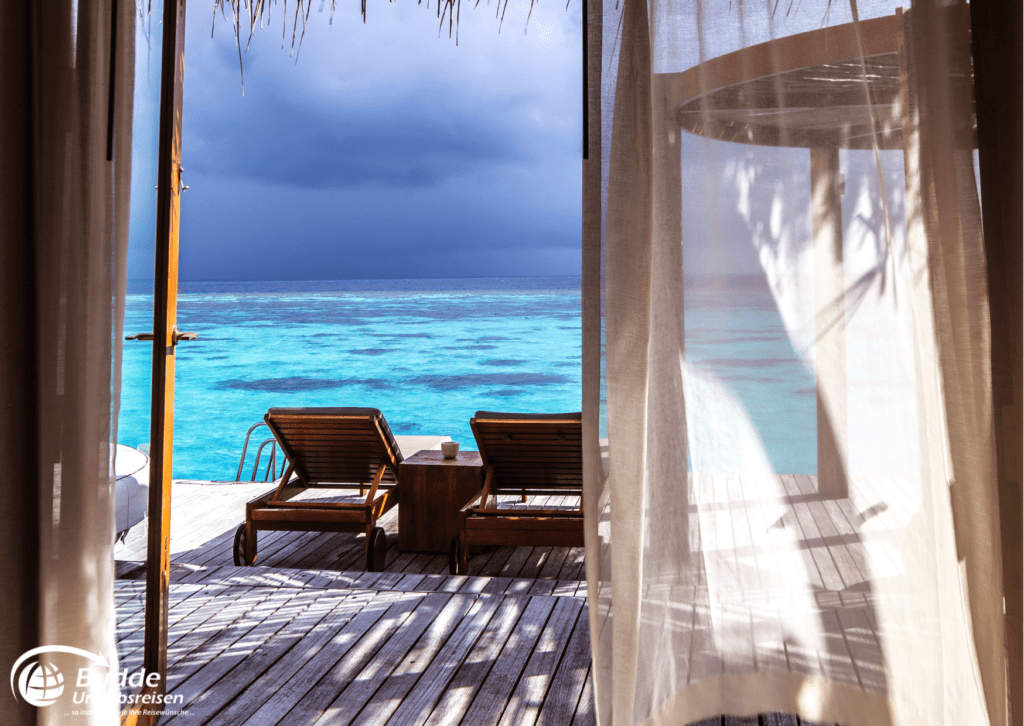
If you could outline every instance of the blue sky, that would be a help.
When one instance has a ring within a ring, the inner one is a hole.
[[[500,34],[493,4],[462,7],[458,45],[438,28],[435,6],[410,2],[369,2],[367,24],[362,24],[357,3],[339,4],[332,21],[314,8],[297,59],[289,53],[291,29],[281,50],[281,5],[243,55],[245,92],[242,96],[237,49],[230,25],[219,14],[211,37],[212,0],[188,4],[183,143],[186,191],[182,199],[180,274],[183,280],[269,280],[578,275],[580,270],[581,128],[580,3],[538,2],[526,27],[526,4],[509,5]],[[160,52],[139,36],[129,278],[152,276],[152,209],[155,198],[156,99]],[[152,36],[160,36],[156,8]]]

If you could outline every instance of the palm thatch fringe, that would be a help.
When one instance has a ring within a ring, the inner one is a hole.
[[[223,18],[232,23],[239,52],[240,68],[242,60],[241,37],[248,23],[247,49],[257,27],[261,29],[271,21],[271,6],[277,4],[278,0],[214,0],[214,24],[219,9]],[[294,11],[292,20],[291,53],[297,54],[303,40],[314,0],[294,0]],[[444,22],[448,21],[449,37],[458,42],[458,29],[461,5],[461,0],[435,0],[439,25],[439,35],[443,32]],[[282,16],[282,50],[287,42],[288,0],[283,0]],[[496,18],[499,22],[499,34],[509,0],[496,0]],[[319,0],[319,10],[321,14],[329,1],[329,24],[333,22],[336,0]],[[367,12],[367,0],[361,0],[361,15],[365,25]],[[536,0],[529,0],[528,24]],[[479,6],[481,0],[475,0],[474,9]],[[417,0],[417,4],[422,4],[424,0]],[[425,0],[428,8],[431,0]]]
[[[248,23],[247,51],[257,27],[262,29],[264,25],[264,15],[268,26],[271,20],[271,6],[277,4],[278,0],[214,0],[213,23],[210,34],[212,38],[218,9],[226,20],[232,23],[238,50],[242,92],[244,96],[244,74],[242,57],[241,36],[244,31],[244,22]],[[295,5],[290,54],[297,56],[304,36],[314,0],[293,0]],[[437,14],[439,22],[439,36],[443,31],[445,19],[448,20],[449,39],[454,37],[457,46],[461,0],[436,0]],[[288,0],[283,0],[282,25],[282,50],[287,40]],[[499,21],[499,34],[509,0],[496,0],[496,17]],[[332,24],[337,0],[320,0],[318,12],[322,13],[328,1],[330,5],[328,23]],[[365,25],[367,0],[361,0],[361,15]],[[528,24],[536,0],[529,0]],[[144,0],[136,0],[141,14]],[[481,0],[475,0],[474,9],[479,6]],[[417,4],[422,4],[424,0],[417,0]],[[428,8],[431,0],[425,0]],[[230,20],[226,17],[230,9]]]

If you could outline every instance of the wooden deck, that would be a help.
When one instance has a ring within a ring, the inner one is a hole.
[[[584,597],[577,581],[533,597],[511,583],[503,589],[495,579],[389,573],[366,575],[254,568],[177,568],[171,590],[168,693],[182,698],[172,709],[187,711],[160,721],[177,725],[204,724],[593,724],[592,697],[589,692],[589,638]],[[141,665],[142,580],[117,581],[119,653],[123,667],[134,669]]]
[[[168,690],[187,712],[160,721],[175,724],[589,724],[594,722],[583,557],[581,548],[500,547],[472,558],[468,576],[447,576],[447,556],[398,552],[394,509],[379,522],[389,534],[385,573],[362,573],[363,537],[351,534],[261,533],[257,567],[234,568],[231,553],[233,530],[242,520],[245,501],[269,489],[268,484],[174,484]],[[688,651],[691,682],[711,672],[743,672],[768,667],[828,677],[868,691],[885,692],[885,682],[870,584],[872,573],[898,575],[902,565],[885,536],[903,526],[915,507],[903,483],[879,480],[877,491],[858,484],[854,500],[817,499],[812,477],[774,477],[767,483],[715,475],[699,481],[700,505],[689,510],[705,551],[703,581],[690,584],[691,599],[650,585],[647,599],[672,603],[679,632],[665,633]],[[141,658],[145,528],[141,525],[117,549],[118,639],[122,667],[138,668]],[[794,567],[804,571],[808,591],[792,593],[782,609],[776,596]],[[793,620],[817,622],[824,638],[815,644],[792,639]],[[795,717],[764,713],[759,723],[782,726],[799,724]],[[747,632],[747,646],[722,650],[722,637]],[[717,588],[718,610],[707,611],[708,590]],[[727,718],[705,724],[754,724],[757,720]]]
[[[361,535],[260,532],[257,567],[234,567],[231,552],[234,528],[243,520],[245,502],[270,488],[269,484],[175,484],[173,494],[168,693],[182,699],[173,709],[189,712],[161,719],[161,724],[454,724],[593,724],[593,699],[589,689],[589,636],[582,548],[499,548],[474,558],[468,576],[448,576],[448,556],[398,552],[396,509],[381,519],[389,545],[384,573],[363,573],[363,539]],[[118,647],[122,669],[141,667],[145,526],[138,526],[117,549]],[[550,500],[548,506],[566,506],[565,502]]]
[[[172,562],[183,564],[216,566],[233,564],[232,553],[234,530],[244,519],[245,502],[271,489],[269,484],[191,484],[175,483],[172,496],[171,541]],[[364,567],[364,540],[361,534],[338,533],[260,532],[258,536],[258,556],[256,564],[271,567],[317,570],[362,571]],[[579,580],[584,578],[582,548],[503,547],[471,560],[468,575],[555,580]],[[392,509],[377,522],[387,532],[388,544],[385,572],[411,574],[448,574],[448,556],[398,552],[398,509]],[[125,543],[114,547],[117,560],[143,562],[146,556],[146,528],[144,522],[130,531]],[[572,497],[540,497],[528,504],[551,508],[569,507]],[[323,498],[323,491],[309,491],[294,500],[343,501],[341,497]]]

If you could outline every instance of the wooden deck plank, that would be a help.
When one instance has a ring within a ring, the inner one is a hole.
[[[270,590],[261,591],[245,588],[245,592],[241,593],[200,624],[186,632],[174,643],[168,645],[168,662],[174,662],[176,668],[168,670],[168,691],[187,678],[204,664],[206,658],[226,648],[240,635],[250,629],[252,621],[245,619],[253,612],[257,618],[263,611],[258,609],[265,600],[275,594]],[[225,595],[235,594],[229,591]]]
[[[314,684],[304,683],[306,691],[300,699],[281,704],[290,709],[277,721],[267,719],[268,712],[275,698],[251,716],[245,723],[250,726],[269,726],[276,723],[291,725],[311,724],[318,720],[339,694],[364,668],[422,601],[425,596],[417,594],[404,594],[393,601],[384,613],[377,615],[372,624],[357,642],[352,644],[330,668],[326,669]]]
[[[240,489],[218,494],[216,486],[194,486],[174,504],[209,509],[178,529],[184,540],[174,544],[171,601],[171,687],[197,693],[192,716],[171,723],[283,724],[346,721],[374,723],[594,723],[586,623],[583,548],[494,547],[470,559],[470,576],[447,577],[447,556],[396,551],[397,509],[380,520],[390,534],[386,573],[363,573],[363,535],[262,531],[257,568],[236,568],[231,564],[232,522],[245,514]],[[856,499],[820,500],[813,477],[694,476],[695,503],[690,516],[708,568],[707,579],[697,572],[689,594],[668,598],[683,609],[693,635],[686,644],[690,681],[725,672],[784,670],[827,677],[871,692],[884,693],[885,683],[869,578],[902,573],[898,537],[915,505],[912,483],[874,478],[856,481]],[[141,580],[117,580],[118,642],[122,667],[141,658]],[[408,625],[427,597],[442,598],[447,604],[417,631]],[[524,652],[519,644],[536,612],[536,603],[546,603],[534,644]],[[798,619],[818,624],[823,639],[786,637]],[[554,494],[529,501],[528,506],[574,507],[578,500]],[[561,634],[556,656],[541,647],[548,632]],[[138,578],[138,564],[118,562],[117,573]],[[559,629],[556,615],[574,611],[575,619]],[[351,601],[352,619],[340,620],[341,603]],[[504,497],[502,506],[521,507],[516,497]],[[358,633],[350,628],[360,618],[365,627]]]
[[[540,709],[569,640],[563,636],[574,628],[583,604],[571,598],[563,598],[558,601],[536,643],[499,722],[499,726],[533,726],[539,715]]]
[[[723,566],[724,557],[720,554],[717,530],[717,521],[712,506],[714,502],[714,481],[711,476],[694,473],[692,477],[696,521],[691,521],[691,526],[695,525],[702,551],[706,553],[705,564],[708,583],[714,586],[725,587],[730,578],[727,573],[720,572]]]
[[[819,613],[824,639],[824,650],[821,654],[822,666],[825,677],[838,683],[856,688],[861,686],[847,643],[847,639],[840,622],[833,608],[826,608]]]
[[[225,587],[191,586],[197,588],[187,602],[192,601],[193,609],[184,608],[178,613],[173,607],[168,614],[169,631],[168,636],[169,655],[182,637],[203,624],[217,613],[219,609],[226,607],[242,593],[229,593]],[[121,669],[134,670],[142,664],[144,642],[144,629],[139,625],[118,641],[118,652]],[[218,604],[217,608],[209,606],[215,597]],[[179,586],[175,585],[172,594]],[[119,630],[123,627],[128,628],[119,624]]]
[[[555,547],[550,549],[548,557],[538,576],[539,578],[552,579],[556,579],[569,553],[570,547]]]
[[[517,547],[514,552],[509,558],[498,574],[503,577],[507,577],[514,578],[521,577],[521,573],[526,561],[530,558],[533,548],[529,547]]]
[[[465,620],[472,622],[467,616],[474,607],[479,611],[478,597],[457,594],[452,597],[390,674],[365,705],[358,719],[361,726],[383,726],[422,677],[452,635]]]
[[[347,554],[352,548],[351,540],[356,535],[345,533],[288,532],[264,546],[260,540],[270,532],[259,532],[257,540],[258,563],[282,567],[317,569],[329,569],[329,563],[335,559],[343,552]]]
[[[804,530],[805,523],[810,517],[801,516],[802,512],[798,508],[800,492],[791,476],[783,474],[780,478],[790,499],[792,509],[785,519],[785,525],[790,534],[790,538],[796,547],[803,562],[808,581],[814,589],[827,589],[825,579],[831,572],[827,567],[823,575],[822,568],[826,566],[819,551],[815,548],[803,547],[799,545],[808,539],[808,533]],[[836,572],[834,582],[842,583]],[[834,567],[830,562],[828,567]]]
[[[690,630],[691,634],[688,679],[688,683],[695,683],[706,678],[718,676],[723,673],[723,662],[713,638],[712,617],[712,609],[708,602],[697,602],[693,603]]]
[[[803,504],[811,515],[821,538],[823,547],[830,555],[843,582],[843,589],[854,585],[867,579],[858,564],[856,555],[852,552],[854,542],[849,541],[851,537],[855,542],[859,540],[855,531],[850,532],[844,517],[834,518],[837,507],[836,500],[820,499]],[[793,477],[803,495],[815,494],[816,486],[808,475],[798,475]],[[846,536],[840,535],[840,529],[845,523]]]
[[[596,711],[594,702],[593,681],[593,667],[591,664],[584,681],[584,687],[574,715],[571,726],[596,726]]]
[[[554,579],[538,579],[533,582],[528,594],[532,596],[551,596],[557,583]]]
[[[367,653],[372,653],[377,643],[386,633],[372,634],[378,624],[383,621],[385,631],[398,627],[393,620],[399,619],[418,602],[418,598],[407,594],[391,593],[377,593],[341,628],[332,631],[328,642],[308,658],[301,666],[301,673],[282,682],[266,701],[242,722],[249,726],[287,724],[289,712],[298,705],[308,709],[306,713],[314,718],[319,715],[319,711],[312,702],[318,699],[326,703],[333,697],[331,685],[333,679],[345,680],[347,668],[358,667],[353,661],[368,657]],[[311,694],[315,687],[320,690]]]
[[[789,572],[783,561],[793,557],[787,551],[787,539],[779,524],[786,511],[782,495],[783,487],[777,475],[772,474],[757,477],[748,477],[744,483],[744,496],[748,506],[746,512],[754,547],[758,549],[758,565],[761,569],[761,580],[765,593],[776,592],[786,589]],[[773,496],[777,491],[780,496]]]
[[[786,635],[782,626],[783,621],[777,605],[766,604],[751,606],[752,616],[752,632],[757,670],[761,672],[777,671],[784,672],[790,671],[786,655]]]
[[[535,579],[539,576],[541,571],[550,555],[551,548],[545,547],[535,547],[521,568],[517,576],[523,578]]]
[[[399,591],[423,591],[420,585],[426,577],[424,575],[416,574],[407,574],[392,588]]]
[[[452,677],[447,688],[425,722],[430,726],[455,726],[463,722],[463,717],[473,702],[515,626],[523,615],[528,602],[525,598],[506,597],[501,600],[498,610],[488,623],[479,639]]]
[[[510,558],[515,552],[517,548],[513,546],[500,546],[493,551],[479,573],[483,576],[499,576]]]
[[[238,620],[222,633],[204,642],[200,648],[191,655],[184,665],[179,660],[176,668],[168,673],[169,693],[182,696],[185,703],[193,705],[215,693],[231,697],[230,687],[213,689],[214,685],[248,658],[289,621],[314,602],[317,593],[283,589],[272,590],[269,596],[253,609],[251,616]]]
[[[176,726],[200,726],[216,716],[217,722],[222,723],[223,719],[219,712],[256,681],[308,633],[315,630],[336,604],[331,598],[320,598],[316,591],[301,591],[251,630],[244,640],[231,647],[226,655],[222,654],[177,688],[175,692],[185,696],[184,702],[189,704],[188,713],[174,717],[168,722]],[[211,669],[204,677],[200,677],[205,669]]]
[[[464,722],[476,726],[493,726],[498,723],[507,702],[535,646],[554,607],[554,598],[530,598],[530,601],[483,682],[464,718]]]
[[[528,595],[536,581],[531,579],[516,577],[518,578],[507,578],[508,584],[504,593],[511,595],[519,595],[523,596]]]
[[[488,584],[480,591],[482,592],[494,594],[504,594],[507,590],[512,581],[510,578],[494,576],[488,578],[489,580]]]
[[[290,623],[285,637],[292,643],[286,653],[261,675],[244,684],[230,704],[216,715],[216,723],[225,726],[236,726],[242,723],[271,699],[280,696],[283,689],[287,689],[293,679],[303,679],[305,674],[318,672],[313,662],[323,648],[336,641],[340,631],[362,612],[374,595],[370,593],[358,593],[350,595],[337,595],[332,598],[323,598],[323,606],[328,610],[321,620],[304,629],[301,622]]]
[[[429,563],[424,568],[422,572],[425,574],[436,575],[447,575],[449,571],[449,560],[448,555],[435,555]]]
[[[730,509],[714,506],[708,512],[708,518],[714,521],[714,526],[710,531],[714,533],[713,547],[718,563],[717,574],[719,578],[718,587],[721,591],[742,592],[743,588],[733,536],[733,517]],[[705,495],[710,495],[710,504],[728,503],[727,479],[725,474],[704,475],[711,484]]]
[[[823,508],[831,526],[835,529],[835,536],[845,543],[845,549],[850,561],[849,565],[855,572],[859,582],[869,582],[871,574],[860,533],[855,529],[843,510],[840,502],[833,500],[823,501]]]
[[[387,722],[388,726],[421,726],[429,716],[433,708],[444,696],[451,680],[497,611],[502,602],[502,597],[482,595],[476,598],[474,605],[444,646],[425,668],[422,675],[403,699]]]
[[[564,655],[554,672],[548,691],[543,700],[537,720],[537,726],[563,726],[571,722],[579,706],[580,699],[586,683],[590,664],[590,646],[588,613],[584,602],[569,638]]]
[[[758,550],[754,545],[754,538],[751,530],[747,512],[749,508],[739,474],[727,474],[723,476],[730,503],[734,505],[729,518],[732,525],[732,538],[736,559],[737,572],[742,593],[758,593],[766,590],[762,574],[763,569],[758,561]]]
[[[347,552],[351,544],[352,535],[348,533],[319,533],[310,533],[302,539],[306,544],[303,548],[299,549],[292,545],[289,558],[282,557],[280,561],[282,566],[286,565],[298,569],[329,569],[329,564],[338,558],[340,553]]]
[[[578,547],[574,547],[570,549],[561,569],[555,579],[564,580],[579,580],[585,576],[583,572],[584,562],[584,548]]]
[[[318,726],[349,724],[353,721],[380,686],[380,681],[387,677],[437,618],[451,600],[460,596],[443,593],[432,593],[422,597],[419,604],[381,646],[372,658],[368,660],[345,688],[341,690],[314,723]],[[289,724],[296,722],[289,718]]]
[[[845,607],[837,609],[836,613],[845,634],[850,655],[861,687],[868,693],[885,694],[887,681],[881,649],[876,635],[869,622],[865,607]]]
[[[127,611],[117,608],[117,631],[116,640],[120,658],[129,654],[142,643],[142,630],[144,622],[144,599],[140,598],[137,602],[140,607],[136,610]],[[168,596],[169,607],[168,620],[169,624],[179,621],[203,606],[208,598],[224,590],[223,586],[219,587],[211,595],[199,594],[204,592],[204,587],[199,585],[177,587]],[[200,595],[193,599],[193,595]]]
[[[421,553],[414,557],[407,569],[407,572],[420,574],[424,573],[425,569],[433,562],[436,556],[432,554]]]

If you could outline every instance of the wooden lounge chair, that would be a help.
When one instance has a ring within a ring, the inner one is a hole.
[[[582,417],[580,413],[554,414],[531,414],[497,413],[479,411],[470,421],[484,465],[484,483],[482,489],[459,511],[459,535],[452,540],[450,551],[450,573],[465,573],[468,547],[480,545],[584,546],[583,513],[580,508],[565,509],[520,507],[498,508],[498,495],[530,495],[582,495]]]
[[[377,519],[398,503],[397,474],[403,456],[382,413],[375,408],[273,408],[265,415],[265,420],[290,463],[277,488],[247,503],[246,520],[236,531],[234,551],[235,565],[254,565],[257,549],[257,531],[366,532],[366,569],[373,572],[383,569],[387,546],[384,530],[376,525]],[[340,489],[357,488],[361,494],[368,487],[365,501],[338,503],[289,500],[308,488]]]

